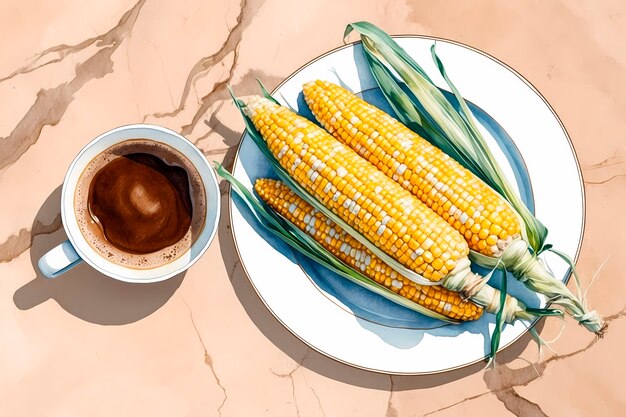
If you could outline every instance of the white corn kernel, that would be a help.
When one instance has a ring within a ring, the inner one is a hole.
[[[393,279],[391,285],[394,287],[400,289],[402,288],[404,284],[400,281]]]

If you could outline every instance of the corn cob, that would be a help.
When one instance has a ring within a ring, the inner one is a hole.
[[[518,215],[500,195],[450,157],[392,117],[339,86],[325,81],[311,81],[303,87],[306,102],[316,118],[334,137],[349,146],[404,188],[416,196],[463,235],[472,250],[479,254],[476,258],[486,266],[494,266],[499,259],[503,261],[507,269],[530,289],[544,295],[562,307],[584,327],[602,337],[607,325],[597,311],[587,309],[585,303],[578,300],[561,281],[555,279],[529,250],[526,238],[521,235],[522,225]]]
[[[267,142],[269,147],[284,168],[311,194],[382,250],[405,266],[432,281],[438,281],[456,268],[458,260],[466,260],[469,250],[462,236],[451,228],[433,212],[345,145],[336,140],[321,128],[287,109],[260,97],[253,97],[247,103],[245,110]]]
[[[332,212],[385,253],[429,280],[436,281],[449,290],[457,291],[492,313],[501,308],[499,291],[487,285],[485,280],[470,271],[468,255],[469,249],[463,237],[440,217],[408,192],[345,145],[335,139],[321,128],[295,113],[264,98],[253,96],[246,101],[243,111],[261,135],[279,164],[310,194]],[[506,294],[503,310],[504,321],[511,322],[516,318],[533,319],[534,313],[527,312],[524,303]]]
[[[501,196],[453,159],[386,113],[371,105],[340,86],[324,81],[317,80],[306,84],[303,89],[306,102],[316,118],[334,137],[352,148],[392,179],[411,192],[464,236],[471,249],[487,256],[498,257],[511,242],[520,236],[521,225],[518,216]]]
[[[482,315],[483,308],[471,302],[466,301],[457,293],[440,286],[423,286],[415,283],[393,270],[362,244],[301,198],[282,182],[271,179],[257,179],[254,186],[256,192],[269,206],[300,229],[308,233],[325,248],[338,258],[349,266],[360,271],[366,276],[381,285],[408,299],[433,311],[451,318],[465,321],[476,320]]]

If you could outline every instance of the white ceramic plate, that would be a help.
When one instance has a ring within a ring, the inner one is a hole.
[[[447,325],[400,307],[349,282],[296,254],[254,222],[244,206],[236,197],[230,208],[233,237],[243,265],[252,284],[267,307],[284,326],[310,347],[331,358],[362,369],[392,374],[424,374],[448,371],[483,360],[489,352],[489,336],[494,328],[494,316],[486,313],[479,321],[457,325]],[[472,110],[480,123],[492,149],[524,199],[550,231],[548,242],[574,258],[578,255],[584,228],[584,191],[579,167],[572,145],[559,119],[542,96],[516,72],[490,56],[464,45],[444,40],[437,40],[437,50],[450,76],[466,99],[473,103]],[[279,101],[310,117],[301,93],[302,84],[313,79],[323,79],[342,84],[385,110],[389,110],[368,69],[360,43],[341,47],[311,61],[285,80],[272,94]],[[249,188],[258,177],[275,177],[269,165],[248,135],[243,136],[233,170],[236,177]],[[429,49],[435,39],[415,36],[405,36],[395,38],[422,66],[439,86],[446,87],[432,62]],[[509,291],[534,308],[546,303],[509,277]],[[518,322],[503,329],[501,349],[518,339],[533,323]],[[554,257],[546,257],[547,264],[558,279],[567,280],[570,270]],[[490,283],[499,288],[499,276]]]

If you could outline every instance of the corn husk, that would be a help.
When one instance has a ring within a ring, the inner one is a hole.
[[[522,240],[506,250],[500,258],[490,258],[471,250],[470,259],[483,266],[494,267],[499,261],[530,289],[546,296],[549,301],[557,304],[587,329],[601,336],[607,326],[597,312],[589,310],[580,287],[580,283],[573,260],[565,254],[555,250],[546,241],[548,230],[529,210],[506,178],[477,127],[476,122],[463,97],[447,75],[444,65],[437,55],[434,43],[431,49],[432,57],[438,69],[454,95],[460,107],[458,112],[453,104],[432,81],[421,67],[386,33],[368,22],[358,22],[347,25],[344,37],[354,30],[360,34],[366,58],[375,79],[400,121],[441,149],[471,171],[507,200],[522,220]],[[537,255],[544,251],[554,252],[569,265],[574,275],[578,296],[574,295],[564,283],[550,275],[539,261]]]

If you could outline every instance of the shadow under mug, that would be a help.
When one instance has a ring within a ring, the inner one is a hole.
[[[84,147],[71,163],[63,183],[61,199],[61,211],[63,223],[68,239],[42,256],[38,262],[38,266],[42,274],[49,278],[55,278],[83,261],[105,275],[125,282],[144,283],[162,281],[184,271],[197,261],[208,248],[216,233],[220,212],[220,195],[216,174],[200,150],[181,135],[166,128],[145,124],[134,124],[116,128],[100,135]],[[206,209],[204,226],[190,248],[183,254],[171,262],[150,269],[137,269],[123,266],[112,262],[97,253],[85,239],[79,227],[74,207],[74,198],[80,176],[87,166],[97,155],[116,144],[131,139],[147,139],[163,143],[181,152],[195,167],[201,178],[206,196]]]

